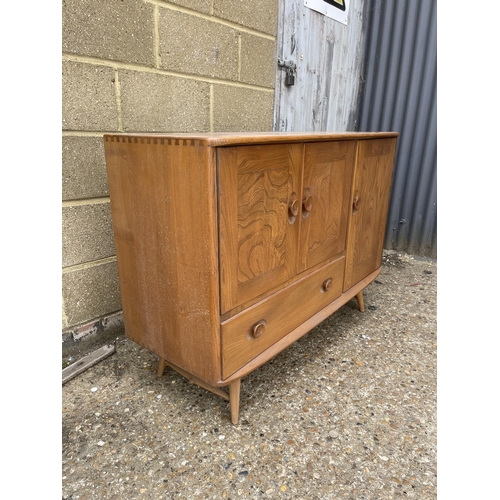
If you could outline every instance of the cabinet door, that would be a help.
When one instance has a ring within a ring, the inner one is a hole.
[[[303,183],[303,188],[299,253],[299,272],[338,256],[345,250],[349,202],[355,154],[355,141],[327,142],[311,143],[305,144]]]
[[[220,238],[221,308],[222,314],[282,284],[296,274],[298,235],[298,222],[292,214],[299,206],[302,153],[303,144],[278,144],[228,147],[218,149]]]
[[[389,200],[393,167],[396,145],[396,139],[390,139],[364,140],[358,141],[358,151],[354,177],[346,257],[346,271],[344,281],[344,291],[363,279],[381,266],[382,254]]]

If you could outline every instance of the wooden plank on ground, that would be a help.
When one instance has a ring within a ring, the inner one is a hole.
[[[62,370],[62,384],[64,384],[84,371],[90,367],[96,364],[110,355],[115,352],[115,345],[106,345],[89,354],[83,358]]]

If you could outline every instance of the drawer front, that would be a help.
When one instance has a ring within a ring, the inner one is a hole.
[[[345,259],[342,257],[329,264],[245,310],[221,324],[222,372],[222,378],[225,379],[265,350],[299,326],[309,318],[341,295],[343,282],[344,264]]]

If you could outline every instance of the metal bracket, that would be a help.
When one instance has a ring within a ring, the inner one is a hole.
[[[294,73],[296,70],[296,64],[292,61],[284,61],[278,58],[278,66],[282,69],[289,69],[293,71]]]

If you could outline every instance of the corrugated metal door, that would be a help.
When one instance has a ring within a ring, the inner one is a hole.
[[[295,82],[292,86],[285,85],[286,71],[277,69],[274,124],[274,131],[342,131],[353,130],[362,68],[364,40],[363,17],[364,0],[351,1],[349,9],[347,26],[338,22],[304,6],[304,0],[281,0],[279,8],[277,49],[277,59],[296,65]]]
[[[437,42],[436,1],[414,2],[391,0],[366,0],[367,24],[364,78],[365,84],[360,95],[359,110],[356,129],[362,131],[398,131],[400,135],[398,143],[385,243],[385,247],[434,258],[437,254],[437,113],[436,106],[437,84]]]

